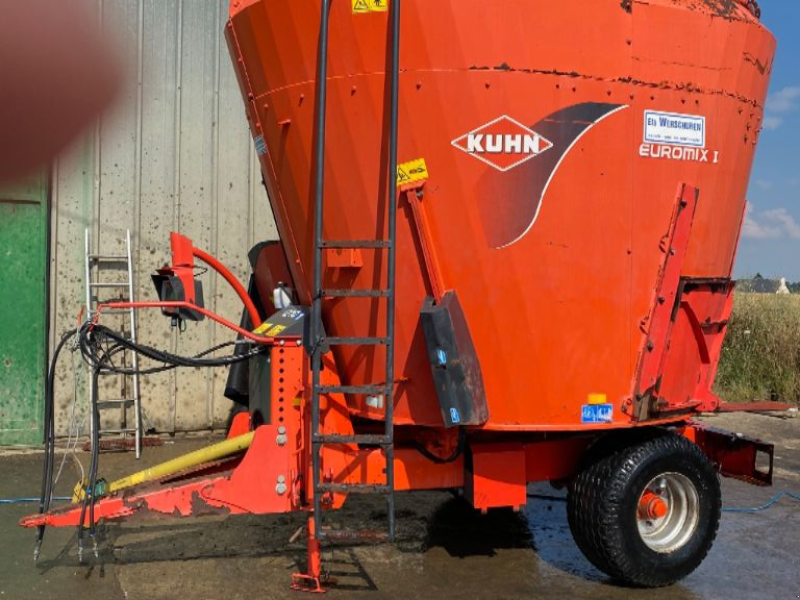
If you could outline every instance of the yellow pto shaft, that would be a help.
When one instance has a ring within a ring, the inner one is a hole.
[[[98,490],[98,495],[113,493],[123,489],[165,477],[196,466],[232,455],[246,449],[251,445],[255,432],[249,432],[202,449],[191,452],[117,480],[109,484],[105,490]],[[86,482],[82,482],[76,487],[73,502],[81,501],[85,494]]]

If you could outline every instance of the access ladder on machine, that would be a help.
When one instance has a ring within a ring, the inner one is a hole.
[[[394,401],[394,361],[397,180],[400,0],[393,0],[391,4],[390,25],[392,40],[390,75],[390,121],[388,166],[387,239],[363,240],[325,240],[324,235],[324,156],[326,121],[328,40],[330,0],[322,0],[322,5],[317,78],[316,141],[315,151],[316,177],[315,197],[313,299],[311,314],[312,378],[312,459],[315,536],[320,539],[377,540],[384,538],[394,542],[395,536],[394,433],[393,421]],[[386,252],[386,287],[381,289],[323,289],[323,253],[330,249],[372,249]],[[321,451],[325,444],[353,444],[378,446],[384,451],[386,480],[384,484],[338,484],[321,482]],[[338,393],[374,397],[377,406],[383,400],[385,427],[383,435],[366,434],[344,435],[324,434],[320,432],[320,395]],[[321,386],[322,354],[331,346],[385,346],[386,361],[384,382],[368,385]],[[384,494],[387,502],[388,536],[371,531],[324,530],[322,524],[322,496],[331,493]],[[351,298],[375,298],[386,302],[385,337],[325,337],[322,310],[325,299],[346,299]]]
[[[95,317],[100,300],[99,296],[103,291],[120,292],[102,300],[106,301],[129,302],[134,301],[134,288],[131,237],[130,229],[126,231],[126,253],[121,255],[93,253],[89,229],[85,233],[86,316],[89,321]],[[98,410],[119,408],[119,426],[112,428],[100,428],[97,433],[101,436],[114,436],[126,442],[133,435],[135,454],[137,459],[141,457],[142,437],[142,420],[137,353],[126,350],[120,353],[121,365],[130,368],[134,373],[130,375],[117,375],[123,378],[120,387],[120,397],[109,399],[98,399]],[[135,344],[137,335],[135,309],[125,309],[103,310],[103,316],[116,315],[128,320],[126,333],[124,320],[120,325],[120,330],[128,335],[130,340]],[[94,378],[90,378],[90,399],[95,395]],[[117,279],[104,280],[104,276],[110,272],[117,272]],[[133,426],[129,425],[130,420],[129,409],[133,411]]]

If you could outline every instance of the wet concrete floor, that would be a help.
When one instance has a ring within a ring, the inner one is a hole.
[[[524,512],[494,511],[483,517],[448,493],[420,493],[398,497],[399,543],[394,546],[338,547],[324,552],[325,563],[339,581],[327,597],[375,600],[386,598],[555,599],[574,598],[604,600],[799,599],[800,592],[800,504],[787,500],[757,515],[724,513],[717,541],[708,558],[695,573],[676,586],[655,590],[638,590],[618,586],[590,565],[571,540],[563,501],[532,497]],[[36,510],[34,505],[0,505],[0,599],[22,600],[48,598],[91,600],[195,598],[237,600],[299,597],[287,589],[290,575],[305,560],[302,540],[289,545],[288,540],[303,522],[297,515],[261,517],[248,516],[126,522],[106,525],[98,559],[88,550],[83,566],[78,563],[73,530],[48,530],[39,564],[32,563],[33,532],[16,527],[20,517]],[[753,415],[725,415],[712,418],[713,425],[761,437],[776,443],[776,487],[756,488],[729,480],[723,482],[725,506],[759,506],[780,489],[800,494],[800,419],[785,420]],[[37,495],[42,453],[8,452],[0,455],[0,498]],[[126,454],[103,454],[101,472],[109,477],[123,474],[206,444],[207,440],[187,439],[159,448],[147,449],[139,464]],[[331,518],[332,524],[381,527],[382,503],[359,500]],[[78,477],[69,461],[57,492],[66,495]],[[531,486],[531,494],[564,495],[545,485]]]

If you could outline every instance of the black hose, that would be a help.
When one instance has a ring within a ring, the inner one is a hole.
[[[77,534],[79,553],[82,549],[84,526],[87,507],[89,508],[90,528],[90,534],[93,538],[95,533],[94,510],[95,492],[97,476],[97,470],[99,455],[99,413],[97,399],[98,394],[99,376],[101,365],[97,364],[93,369],[92,378],[91,411],[92,434],[91,441],[91,455],[88,484],[84,492],[79,522],[77,529]]]
[[[452,454],[447,457],[441,457],[431,452],[421,444],[417,442],[413,443],[414,448],[427,459],[436,464],[444,464],[451,463],[458,459],[465,449],[466,441],[466,433],[463,428],[459,428],[459,437],[457,445]]]
[[[131,341],[104,326],[87,322],[78,329],[66,332],[61,338],[53,354],[49,367],[46,381],[44,415],[44,434],[45,456],[42,473],[42,484],[39,502],[39,514],[49,513],[53,491],[53,475],[55,460],[55,376],[57,364],[63,348],[72,337],[78,335],[78,347],[85,361],[92,367],[93,391],[91,402],[92,436],[89,476],[83,500],[78,528],[78,545],[82,545],[84,525],[88,509],[90,534],[94,537],[96,532],[94,507],[95,503],[99,457],[99,432],[100,422],[97,391],[99,375],[106,373],[129,374],[152,374],[170,370],[179,367],[211,367],[226,366],[247,360],[257,354],[267,351],[266,346],[259,346],[244,354],[206,359],[204,357],[226,347],[234,345],[239,342],[228,342],[217,345],[191,357],[179,356]],[[125,350],[132,350],[163,365],[146,369],[132,369],[115,366],[112,361],[113,356]],[[37,527],[37,536],[34,557],[38,558],[46,528],[44,524]]]
[[[176,355],[141,344],[135,343],[104,327],[96,325],[88,330],[82,332],[80,343],[81,351],[86,361],[93,366],[102,363],[102,372],[121,374],[138,374],[143,375],[161,372],[179,367],[213,367],[226,366],[247,360],[253,356],[265,351],[266,347],[259,347],[245,354],[207,359],[201,358],[232,343],[216,346],[192,357],[187,357]],[[102,360],[103,356],[107,357],[117,352],[119,348],[131,350],[154,361],[164,363],[162,366],[137,370],[115,366]],[[101,352],[102,341],[109,339],[116,343],[110,350]]]
[[[54,404],[55,372],[58,359],[65,345],[78,331],[72,330],[63,334],[55,350],[48,370],[46,382],[44,404],[44,422],[43,426],[44,432],[45,458],[43,469],[41,492],[39,507],[39,514],[46,514],[49,510],[52,497],[54,457],[55,448]],[[37,529],[35,557],[38,557],[38,551],[41,546],[46,526],[41,524]]]

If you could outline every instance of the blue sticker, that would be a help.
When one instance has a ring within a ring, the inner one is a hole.
[[[588,404],[582,406],[581,417],[581,422],[589,424],[605,423],[609,423],[613,421],[613,404]]]
[[[442,349],[437,349],[436,353],[437,357],[438,365],[442,366],[446,365],[447,361],[447,357],[446,352]]]
[[[458,424],[460,421],[460,416],[459,412],[456,408],[452,407],[454,408],[450,408],[450,412],[451,422],[454,424]]]
[[[260,135],[256,137],[255,136],[254,140],[256,151],[259,156],[263,155],[267,153],[267,147],[263,136]]]

